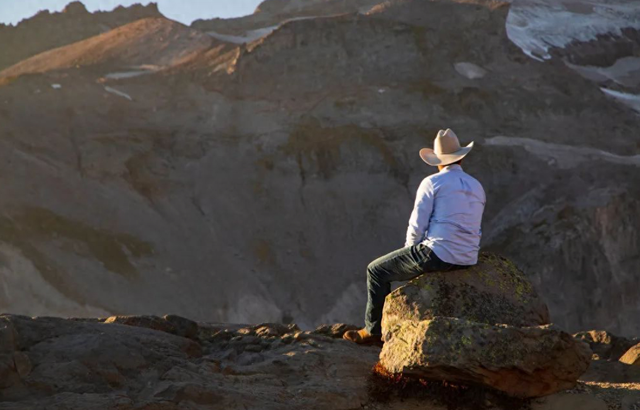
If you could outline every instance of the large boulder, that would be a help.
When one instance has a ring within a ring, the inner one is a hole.
[[[517,397],[536,397],[548,395],[575,386],[577,380],[588,368],[591,358],[591,351],[586,343],[576,340],[569,334],[549,326],[519,327],[504,325],[491,325],[458,318],[438,317],[430,320],[407,321],[397,325],[393,332],[389,333],[380,356],[380,363],[388,372],[429,379],[487,386]]]
[[[477,264],[469,268],[439,273],[427,273],[409,282],[388,295],[385,302],[382,325],[385,340],[390,329],[394,328],[396,324],[408,321],[419,321],[431,319],[439,316],[461,318],[485,324],[506,324],[514,326],[536,326],[549,324],[549,315],[547,306],[537,294],[532,285],[526,278],[522,271],[506,258],[490,253],[482,253]]]

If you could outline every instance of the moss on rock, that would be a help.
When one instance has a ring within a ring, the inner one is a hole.
[[[587,370],[591,357],[591,352],[587,344],[575,339],[570,335],[549,325],[529,327],[520,327],[505,325],[489,325],[468,320],[448,317],[438,317],[429,320],[401,322],[385,342],[380,358],[382,366],[392,374],[400,374],[428,379],[487,386],[517,397],[536,397],[551,394],[574,386],[579,376]]]
[[[482,253],[479,258],[478,264],[466,269],[444,272],[425,273],[392,292],[386,299],[383,317],[383,335],[389,333],[396,324],[408,321],[419,321],[440,316],[460,318],[486,324],[506,324],[516,326],[527,326],[544,325],[549,323],[548,309],[524,274],[508,259],[489,253]]]

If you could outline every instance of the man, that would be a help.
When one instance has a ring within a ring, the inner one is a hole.
[[[451,129],[439,131],[434,142],[434,149],[422,148],[419,153],[423,161],[430,165],[438,167],[439,172],[425,178],[418,188],[414,208],[410,218],[404,247],[379,258],[370,263],[367,269],[367,279],[368,297],[365,319],[365,328],[346,332],[344,338],[359,344],[381,344],[381,323],[384,300],[390,292],[390,283],[394,281],[407,281],[426,272],[447,271],[473,265],[477,263],[481,230],[481,221],[486,199],[482,185],[474,178],[463,171],[461,161],[472,150],[473,142],[461,148],[458,138]]]

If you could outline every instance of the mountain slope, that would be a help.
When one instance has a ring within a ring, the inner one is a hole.
[[[98,66],[107,67],[132,67],[144,65],[161,67],[173,65],[209,48],[213,41],[210,37],[165,18],[151,18],[137,21],[83,41],[39,54],[8,68],[0,73],[0,77],[10,77],[76,67]]]
[[[45,51],[70,44],[106,32],[115,28],[143,18],[156,17],[161,17],[156,4],[152,3],[146,6],[136,5],[129,7],[118,7],[110,12],[101,12],[89,13],[81,2],[72,2],[60,13],[51,13],[43,10],[33,17],[22,21],[14,27],[0,24],[0,42],[3,46],[0,55],[0,71],[27,58]]]

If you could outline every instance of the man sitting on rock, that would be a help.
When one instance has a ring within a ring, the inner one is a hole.
[[[428,164],[439,168],[439,172],[425,178],[419,186],[413,211],[410,217],[406,238],[405,247],[392,252],[377,259],[370,263],[367,269],[368,298],[365,317],[365,329],[346,331],[344,338],[359,344],[381,344],[381,321],[385,298],[390,292],[390,283],[396,281],[407,281],[427,272],[444,271],[473,265],[477,263],[481,230],[481,221],[486,199],[482,185],[474,178],[463,171],[460,161],[472,150],[473,142],[461,148],[458,138],[451,129],[439,131],[434,142],[434,149],[424,148],[419,151],[421,159]]]

